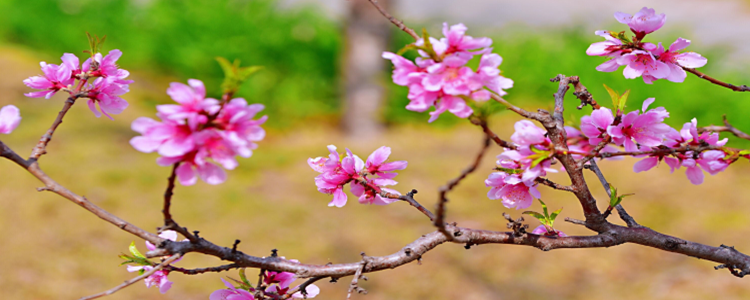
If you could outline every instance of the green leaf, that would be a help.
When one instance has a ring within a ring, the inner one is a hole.
[[[617,202],[616,200],[615,206],[620,204],[625,197],[631,196],[635,195],[632,193],[628,193],[630,194],[625,194],[621,196],[619,196]]]
[[[613,90],[605,84],[603,84],[605,88],[609,94],[612,100],[613,106],[615,108],[619,107],[619,103],[618,103],[620,98],[618,93],[617,92]]]
[[[550,226],[553,226],[554,222],[556,218],[561,212],[564,209],[562,208],[559,209],[555,211],[550,215],[549,220]]]
[[[245,272],[245,268],[241,268],[239,271],[239,274],[241,279],[243,283],[249,286],[251,285],[247,278],[246,277]]]
[[[244,81],[248,78],[253,74],[263,69],[265,67],[261,66],[248,66],[250,67],[245,67],[240,69],[238,76],[240,81]]]
[[[539,156],[533,160],[531,164],[531,168],[533,168],[535,167],[549,157],[545,156]],[[529,157],[533,157],[537,155],[533,155]]]
[[[136,257],[146,259],[146,257],[142,254],[140,253],[136,247],[135,242],[131,242],[130,246],[129,247],[129,251]]]
[[[743,150],[739,152],[740,157],[741,156],[746,155],[750,155],[750,150]]]
[[[217,62],[219,63],[225,75],[225,78],[221,86],[223,93],[227,94],[230,93],[235,93],[243,82],[253,74],[264,68],[261,66],[252,66],[240,68],[240,61],[236,60],[231,64],[226,58],[220,57],[216,57]]]
[[[626,90],[619,98],[619,104],[617,108],[618,110],[623,111],[629,95],[630,91],[631,90]]]
[[[523,172],[523,170],[517,169],[513,169],[500,167],[496,167],[495,170],[501,171],[508,174],[522,174]]]
[[[531,211],[526,211],[521,214],[525,214],[530,215],[536,218],[541,221],[541,222],[546,224],[546,217],[543,215],[537,212]]]
[[[416,50],[422,48],[413,44],[408,44],[402,48],[399,50],[398,50],[396,54],[400,56],[401,56],[405,53],[410,50]]]
[[[540,199],[537,200],[540,202],[543,209],[544,214],[545,218],[549,218],[548,210],[546,204]]]
[[[610,204],[608,204],[612,207],[616,206],[617,200],[618,199],[617,194],[617,189],[613,186],[610,184],[609,184],[611,192],[610,197]]]

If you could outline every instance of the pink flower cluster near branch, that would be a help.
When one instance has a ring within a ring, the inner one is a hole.
[[[148,288],[152,286],[157,286],[162,294],[166,293],[172,286],[173,282],[169,281],[167,277],[170,272],[166,270],[158,270],[143,280]],[[144,271],[147,272],[153,269],[155,266],[147,265],[133,266],[129,265],[127,268],[128,272]],[[159,237],[173,241],[176,241],[177,237],[177,232],[169,230],[161,233]],[[147,249],[150,251],[156,250],[156,246],[147,241],[146,242]],[[181,260],[183,258],[179,258],[172,262],[175,263]]]
[[[335,198],[327,205],[331,206],[342,207],[347,203],[347,196],[343,189],[345,185],[351,183],[350,190],[354,195],[358,197],[361,204],[387,205],[396,200],[380,196],[382,192],[400,196],[400,192],[383,187],[398,184],[393,178],[398,174],[392,172],[407,168],[407,161],[386,162],[391,153],[391,148],[383,146],[377,149],[368,157],[366,162],[347,149],[345,158],[339,154],[334,145],[329,145],[328,149],[330,153],[328,157],[309,158],[308,163],[311,168],[320,173],[315,179],[316,186],[321,193],[332,194]]]
[[[263,282],[265,289],[261,291],[262,295],[269,297],[266,299],[288,299],[286,298],[281,298],[285,296],[297,299],[307,299],[316,297],[320,292],[319,287],[313,284],[307,286],[304,294],[300,291],[287,296],[290,291],[298,287],[291,288],[291,284],[296,280],[295,274],[288,272],[273,272],[269,271],[264,273]],[[221,278],[227,288],[214,291],[209,298],[211,300],[255,300],[253,293],[257,292],[256,288],[251,286],[248,281],[240,282],[240,287],[235,287],[229,282]],[[295,262],[299,262],[296,260],[289,260]]]
[[[725,170],[733,161],[728,160],[727,154],[722,150],[710,150],[699,153],[694,153],[692,150],[684,153],[676,153],[669,155],[664,154],[652,155],[636,163],[633,168],[635,172],[640,172],[649,170],[655,166],[662,160],[671,168],[671,172],[685,166],[687,178],[695,185],[702,184],[704,177],[703,170],[711,175],[714,175]],[[685,123],[680,131],[672,129],[665,137],[664,147],[677,148],[685,146],[699,146],[703,145],[716,146],[723,146],[727,143],[728,139],[719,140],[719,134],[706,132],[698,135],[697,126],[697,119],[694,118],[691,122]]]
[[[506,148],[503,153],[499,155],[497,163],[499,172],[491,173],[485,181],[485,185],[491,188],[488,194],[488,199],[502,199],[502,203],[506,208],[526,209],[533,203],[534,198],[539,199],[541,195],[537,189],[536,179],[544,175],[548,172],[558,172],[550,167],[553,162],[552,143],[546,136],[546,132],[527,119],[515,123],[515,132],[510,138],[517,146],[516,150]]]
[[[658,45],[643,42],[644,36],[659,29],[664,25],[667,17],[663,14],[657,15],[654,10],[645,7],[633,16],[619,12],[614,16],[620,23],[627,24],[635,35],[630,40],[623,32],[619,33],[607,31],[596,31],[595,34],[604,37],[606,41],[594,43],[587,49],[586,54],[593,56],[601,56],[610,57],[607,61],[595,68],[600,71],[611,72],[616,70],[621,66],[625,66],[623,74],[628,80],[643,76],[644,82],[650,84],[659,79],[666,79],[673,82],[683,82],[687,75],[682,67],[691,68],[702,67],[707,63],[707,59],[694,52],[679,53],[691,44],[690,40],[679,38],[666,49],[660,41]]]
[[[164,167],[178,163],[177,175],[181,185],[194,185],[199,177],[208,184],[220,184],[226,180],[226,173],[217,163],[226,169],[231,170],[238,166],[235,156],[248,158],[257,147],[256,143],[265,137],[265,131],[259,126],[267,120],[267,115],[255,120],[255,115],[265,108],[260,104],[248,105],[245,99],[235,98],[222,105],[217,99],[205,98],[206,93],[203,82],[192,79],[188,81],[189,86],[181,83],[172,83],[166,92],[179,104],[157,105],[157,115],[161,121],[143,117],[136,119],[132,124],[132,129],[142,135],[131,139],[130,143],[137,150],[148,153],[157,151],[161,156],[156,162]]]
[[[19,124],[21,120],[20,111],[16,106],[12,105],[8,105],[1,108],[0,111],[0,133],[5,134],[10,134]]]
[[[502,62],[502,58],[498,55],[491,52],[492,39],[486,38],[475,38],[465,35],[467,28],[462,24],[450,26],[444,22],[443,31],[444,37],[440,39],[429,37],[430,49],[423,38],[414,44],[419,50],[420,56],[413,62],[399,55],[389,52],[383,52],[383,58],[391,60],[394,66],[393,80],[396,84],[409,87],[408,98],[411,102],[405,107],[409,110],[423,112],[434,106],[436,110],[431,112],[429,122],[433,122],[443,113],[448,111],[461,118],[468,118],[473,112],[467,101],[485,101],[489,99],[492,91],[502,96],[506,94],[504,90],[513,87],[513,81],[500,75],[499,66]],[[476,71],[465,65],[476,55],[481,55],[479,65]]]
[[[44,75],[31,77],[23,81],[28,87],[41,90],[24,94],[28,97],[44,97],[48,99],[59,91],[64,91],[77,98],[82,97],[88,98],[88,105],[91,111],[98,117],[104,115],[111,119],[110,114],[119,114],[128,106],[128,102],[119,97],[129,91],[129,84],[134,81],[124,79],[129,76],[129,72],[118,67],[116,63],[123,53],[116,49],[109,52],[106,56],[96,53],[93,57],[88,59],[81,65],[78,58],[74,54],[66,53],[61,58],[62,64],[58,65],[41,62],[41,68]]]
[[[671,151],[657,151],[635,164],[633,169],[635,173],[649,170],[657,165],[662,160],[670,166],[672,172],[677,169],[685,166],[688,179],[694,184],[701,184],[704,178],[703,171],[713,175],[725,170],[735,159],[730,159],[728,152],[732,150],[721,148],[727,143],[727,139],[719,140],[719,134],[706,132],[698,134],[696,118],[685,124],[679,132],[662,122],[670,115],[663,107],[648,110],[649,106],[654,102],[654,98],[649,98],[644,101],[641,111],[633,111],[617,118],[613,115],[611,110],[604,107],[594,110],[590,116],[584,116],[581,120],[581,131],[588,141],[577,139],[569,147],[572,152],[579,152],[579,157],[592,151],[591,145],[598,145],[607,137],[611,137],[611,144],[601,151],[613,153],[611,145],[623,147],[626,152],[649,151],[675,149]],[[715,146],[722,150],[709,150],[698,153],[691,151],[676,151],[690,146],[694,147],[707,146]],[[585,146],[576,145],[585,143]]]

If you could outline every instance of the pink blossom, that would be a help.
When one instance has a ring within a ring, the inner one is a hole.
[[[124,109],[128,107],[128,102],[119,97],[129,91],[129,88],[127,84],[116,83],[114,79],[101,77],[96,79],[93,83],[89,85],[87,93],[89,109],[94,113],[97,118],[103,114],[113,121],[113,119],[109,114],[120,114]],[[99,109],[96,106],[98,103]]]
[[[5,134],[10,134],[19,124],[21,120],[20,111],[16,106],[12,105],[6,105],[0,109],[0,133]]]
[[[602,30],[597,30],[594,34],[604,37],[605,41],[601,42],[597,42],[590,45],[588,49],[586,50],[586,54],[592,56],[611,56],[616,55],[622,51],[622,41],[615,37],[608,31]]]
[[[391,60],[394,66],[392,78],[395,84],[409,87],[408,98],[411,102],[405,107],[409,110],[423,112],[434,106],[436,111],[431,112],[429,122],[434,122],[443,112],[450,112],[461,118],[467,118],[474,112],[465,99],[471,99],[475,101],[485,101],[491,98],[490,90],[500,95],[507,94],[504,90],[513,87],[513,81],[500,75],[498,68],[503,59],[498,55],[490,53],[492,40],[488,38],[474,38],[465,35],[466,27],[462,24],[454,25],[449,27],[445,22],[443,31],[445,37],[439,40],[431,37],[430,42],[436,58],[424,50],[418,50],[421,56],[413,62],[403,57],[390,52],[383,52],[382,57]],[[482,55],[477,72],[468,67],[465,64],[476,55]],[[426,42],[420,38],[414,45],[424,47]],[[483,48],[475,52],[468,51]]]
[[[678,51],[682,50],[691,44],[690,40],[679,38],[671,44],[668,50],[665,50],[661,43],[659,43],[656,49],[652,53],[657,56],[659,61],[663,62],[669,66],[670,72],[666,79],[673,82],[683,82],[687,75],[685,71],[682,67],[693,68],[703,67],[707,63],[707,59],[703,57],[698,53],[692,52],[679,53]],[[648,75],[644,75],[644,80],[646,80]],[[652,81],[657,78],[648,79]]]
[[[170,271],[164,270],[159,270],[144,279],[145,283],[148,289],[152,286],[158,286],[161,293],[164,294],[171,288],[173,282],[169,281],[167,277]],[[153,266],[128,266],[127,268],[128,272],[142,271],[147,272],[153,269]]]
[[[254,300],[254,296],[248,291],[243,289],[235,288],[232,284],[225,280],[226,279],[221,278],[227,288],[228,289],[223,289],[217,290],[211,293],[209,297],[210,300]]]
[[[508,93],[503,90],[513,88],[513,80],[504,77],[500,75],[499,65],[502,63],[502,58],[498,54],[490,53],[482,55],[477,72],[478,76],[475,78],[478,80],[485,86],[502,97]],[[489,94],[486,100],[489,99]]]
[[[607,128],[613,123],[614,117],[611,110],[605,107],[602,107],[593,111],[590,116],[585,116],[581,118],[581,123],[580,127],[583,134],[589,138],[589,143],[593,145],[599,144],[603,139],[603,135],[607,132]]]
[[[616,145],[624,146],[626,151],[637,151],[639,146],[655,147],[661,145],[666,134],[670,131],[670,127],[662,122],[670,114],[662,107],[646,111],[649,105],[654,102],[654,98],[649,98],[644,101],[643,110],[643,115],[637,111],[633,111],[623,116],[621,124],[608,126],[607,133],[614,138],[613,140]]]
[[[129,76],[129,72],[120,68],[116,65],[116,61],[122,56],[122,52],[117,49],[112,49],[104,58],[101,53],[96,53],[94,56],[94,61],[98,62],[98,67],[97,71],[94,71],[90,74],[95,77],[100,76],[106,78],[110,78],[112,82],[120,84],[128,84],[133,82],[124,79]],[[88,58],[83,64],[81,70],[83,72],[87,72],[91,71],[92,58]]]
[[[460,23],[449,27],[447,23],[443,23],[443,33],[445,37],[440,39],[437,43],[433,42],[433,46],[435,51],[438,56],[445,56],[444,61],[452,65],[465,65],[476,53],[472,53],[468,51],[476,49],[489,47],[492,43],[492,39],[484,37],[476,39],[470,36],[464,35],[468,28],[464,24]]]
[[[545,136],[546,132],[544,130],[538,127],[532,122],[528,120],[522,120],[515,123],[514,126],[515,131],[511,137],[511,140],[515,143],[521,146],[527,146],[544,143],[550,140]]]
[[[246,99],[236,98],[220,106],[216,99],[205,99],[205,88],[200,80],[189,80],[190,87],[182,84],[173,83],[167,92],[180,105],[163,105],[158,107],[161,122],[148,118],[142,117],[135,120],[131,127],[142,135],[131,139],[130,144],[138,150],[146,153],[156,151],[162,156],[156,162],[164,167],[180,163],[176,171],[178,179],[182,185],[191,185],[196,183],[198,178],[210,184],[221,184],[228,178],[226,172],[215,163],[220,164],[224,169],[231,170],[237,167],[236,156],[248,158],[257,147],[256,143],[265,137],[265,131],[260,127],[267,119],[267,115],[254,120],[258,112],[263,110],[264,106],[260,104],[248,105]]]
[[[181,125],[173,121],[167,120],[160,122],[154,120],[146,117],[141,117],[132,122],[131,129],[143,135],[131,138],[130,143],[136,150],[147,153],[157,151],[161,155],[171,157],[182,156],[195,149],[196,145],[193,133],[187,125]]]
[[[265,130],[259,126],[266,122],[268,117],[264,116],[254,119],[257,114],[265,108],[262,104],[254,104],[248,105],[246,100],[242,98],[235,98],[226,103],[212,124],[218,129],[218,133],[230,148],[240,156],[247,158],[252,155],[252,150],[257,148],[256,142],[261,141],[265,136]],[[212,111],[214,107],[208,107],[208,112]]]
[[[536,188],[536,184],[530,184],[523,182],[517,174],[510,175],[503,172],[494,172],[489,175],[488,179],[484,180],[487,187],[492,187],[487,195],[489,199],[493,200],[498,199],[502,199],[502,203],[505,207],[509,208],[524,209],[530,207],[534,198],[539,199],[541,196],[539,192]]]
[[[397,54],[389,52],[383,52],[382,55],[383,58],[391,60],[394,66],[394,69],[392,77],[394,83],[398,85],[405,86],[421,82],[423,77],[426,75],[426,69],[418,67],[411,61]]]
[[[268,286],[264,292],[268,295],[269,294],[284,295],[288,293],[291,284],[296,278],[295,274],[288,272],[267,272],[263,282]],[[300,299],[307,298],[313,298],[320,293],[320,288],[313,284],[311,284],[306,287],[306,295],[301,292],[292,293],[292,297]],[[297,262],[299,261],[293,259],[289,261]]]
[[[664,24],[666,20],[666,15],[664,14],[656,15],[654,9],[650,9],[644,6],[639,12],[632,16],[628,14],[620,12],[615,13],[614,17],[620,23],[628,25],[634,33],[644,36],[649,33],[651,33],[661,28]]]
[[[552,236],[567,237],[567,235],[561,231],[552,229],[548,229],[545,225],[540,225],[534,229],[531,233],[533,234],[547,236]]]
[[[617,63],[621,65],[626,65],[623,71],[624,78],[632,79],[643,76],[644,82],[650,85],[654,80],[666,78],[670,75],[671,70],[669,66],[663,62],[656,59],[651,52],[644,50],[636,50],[623,55],[617,59]]]
[[[391,152],[390,148],[384,146],[376,149],[368,158],[366,163],[347,149],[347,156],[342,159],[334,146],[329,144],[328,148],[330,153],[328,157],[309,158],[308,163],[312,169],[320,173],[314,180],[319,192],[334,195],[334,199],[330,202],[329,206],[343,207],[347,201],[347,197],[343,190],[344,186],[351,182],[351,193],[358,197],[359,203],[366,204],[386,205],[396,201],[379,195],[383,192],[395,195],[401,194],[397,191],[383,187],[398,184],[393,178],[398,174],[391,171],[406,169],[407,161],[386,162]]]
[[[61,89],[65,89],[72,85],[76,80],[72,76],[72,71],[67,64],[57,65],[40,62],[41,68],[44,75],[42,76],[32,76],[22,82],[30,88],[44,90],[42,91],[32,92],[24,94],[25,96],[34,98],[43,97],[48,99]],[[67,59],[66,54],[62,57]]]

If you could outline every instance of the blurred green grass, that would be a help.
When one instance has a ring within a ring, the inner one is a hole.
[[[465,168],[480,145],[481,131],[446,113],[433,126],[425,124],[427,115],[406,111],[405,89],[393,85],[384,73],[383,82],[391,91],[385,119],[391,126],[384,136],[374,139],[347,139],[335,130],[340,98],[337,73],[342,44],[341,29],[314,10],[278,11],[270,1],[33,1],[0,0],[0,8],[8,15],[0,20],[0,89],[0,105],[11,103],[20,106],[24,119],[16,132],[1,139],[25,155],[62,107],[61,94],[51,100],[23,98],[22,79],[39,73],[38,60],[57,61],[62,52],[77,52],[85,48],[83,31],[109,36],[105,49],[119,48],[126,52],[120,63],[136,80],[126,97],[132,106],[113,121],[94,118],[83,103],[76,104],[40,161],[47,174],[106,209],[150,231],[160,225],[161,196],[169,170],[153,163],[157,155],[139,153],[126,144],[135,134],[128,125],[138,116],[154,116],[154,104],[170,102],[164,91],[170,82],[200,77],[216,97],[222,73],[212,57],[221,56],[268,67],[244,86],[239,95],[267,105],[269,133],[251,159],[242,160],[224,185],[177,187],[173,213],[181,224],[224,246],[241,239],[240,249],[254,255],[265,255],[275,247],[286,257],[319,264],[357,261],[362,250],[369,255],[389,255],[423,234],[435,230],[425,218],[403,202],[384,207],[359,205],[353,201],[341,209],[325,207],[331,197],[316,192],[306,158],[326,154],[325,145],[332,144],[366,155],[383,144],[393,148],[393,158],[411,163],[399,176],[398,190],[419,189],[417,199],[431,209],[437,197],[437,188]],[[460,245],[444,245],[425,255],[423,263],[368,275],[366,299],[707,299],[744,299],[750,296],[744,281],[710,268],[716,264],[628,244],[607,249],[539,251],[526,247],[503,245],[474,247],[468,251]],[[73,299],[105,290],[130,277],[117,257],[134,238],[53,194],[35,192],[40,183],[8,161],[0,160],[0,223],[5,241],[0,246],[0,289],[6,299]],[[739,128],[749,128],[747,97],[690,77],[682,85],[659,80],[654,86],[622,78],[621,72],[603,73],[593,70],[602,59],[584,56],[586,47],[600,38],[576,28],[545,32],[521,29],[492,35],[496,51],[506,59],[500,69],[517,83],[506,98],[528,109],[549,108],[556,85],[547,81],[556,74],[579,75],[600,103],[609,103],[601,83],[619,90],[632,89],[630,109],[638,109],[643,98],[654,97],[671,112],[670,125],[678,126],[696,115],[700,124],[718,123],[725,112]],[[638,221],[659,231],[711,245],[729,244],[747,252],[750,227],[747,175],[750,168],[745,161],[695,187],[680,172],[670,175],[667,168],[632,174],[633,159],[601,164],[610,181],[624,192],[636,192],[624,203]],[[470,227],[505,230],[501,212],[520,214],[486,198],[483,181],[492,168],[498,149],[492,149],[476,174],[472,174],[450,195],[449,220]],[[199,276],[169,275],[176,284],[166,296],[139,283],[108,298],[113,299],[205,299],[212,290],[223,288],[219,276],[236,276],[234,272]],[[694,44],[689,48],[710,58],[705,72],[733,83],[747,83],[748,74],[730,73],[717,66],[722,49],[706,49]],[[563,217],[582,218],[575,198],[542,188],[543,198],[554,209],[564,206]],[[490,121],[498,135],[508,137],[516,117],[503,111]],[[335,284],[321,283],[322,299],[343,298],[348,281]],[[190,255],[179,264],[188,268],[222,264],[209,257]],[[587,230],[562,222],[557,227],[569,234],[591,234]],[[573,97],[568,97],[566,115],[580,116]],[[404,34],[396,33],[391,51],[408,42]],[[592,189],[597,197],[606,197],[592,176]],[[560,174],[552,180],[567,182]]]

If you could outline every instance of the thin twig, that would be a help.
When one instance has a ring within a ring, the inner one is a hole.
[[[717,126],[713,125],[700,128],[698,128],[699,133],[706,132],[706,131],[713,132],[729,132],[735,135],[736,137],[748,140],[750,140],[750,135],[739,130],[731,125],[728,121],[726,115],[723,115],[722,118],[725,126]]]
[[[564,186],[554,182],[546,178],[545,178],[540,177],[535,179],[535,182],[548,186],[554,189],[559,190],[571,192],[573,192],[576,190],[571,186]]]
[[[379,4],[377,0],[369,0],[378,10],[381,14],[389,20],[394,25],[408,34],[416,40],[419,40],[420,38],[415,31],[408,27],[402,22],[391,15]]]
[[[593,97],[584,85],[580,83],[580,80],[578,76],[571,76],[569,81],[574,87],[574,91],[573,95],[577,97],[582,103],[576,108],[581,110],[584,106],[589,105],[595,110],[601,108],[601,107]]]
[[[411,205],[412,206],[416,208],[426,216],[432,221],[436,218],[435,217],[433,213],[427,209],[414,199],[413,195],[418,193],[416,189],[413,189],[405,195],[398,196],[397,199],[399,199],[405,201]]]
[[[180,162],[176,162],[173,166],[170,176],[168,178],[168,184],[164,196],[163,210],[162,211],[164,218],[164,226],[170,226],[170,224],[174,222],[170,211],[171,201],[173,193],[175,187],[176,175],[176,171],[180,164]]]
[[[80,298],[79,300],[87,300],[99,298],[105,296],[110,295],[143,279],[153,274],[169,264],[180,257],[180,254],[174,254],[152,269],[145,272],[141,275],[126,281],[119,285],[109,290],[93,295],[85,297]]]
[[[358,282],[361,277],[363,272],[367,265],[368,261],[367,257],[364,252],[361,254],[363,258],[361,262],[359,263],[360,267],[359,267],[354,275],[349,287],[347,295],[347,300],[351,299],[351,296],[354,291],[365,294],[368,292],[366,290],[358,286]]]
[[[490,137],[486,136],[483,141],[483,144],[473,163],[463,170],[461,174],[447,183],[446,185],[440,187],[439,192],[439,197],[436,217],[433,220],[434,225],[450,239],[454,236],[447,231],[445,224],[446,203],[448,201],[446,194],[459,184],[461,180],[476,170],[490,144]]]
[[[726,83],[709,76],[703,73],[692,68],[688,68],[683,66],[681,66],[684,70],[693,74],[714,84],[731,89],[731,90],[741,92],[749,92],[750,88],[746,85],[737,86],[732,84]]]
[[[63,107],[49,129],[42,136],[39,141],[33,149],[29,158],[29,160],[38,160],[42,155],[46,154],[46,146],[50,141],[57,128],[63,121],[63,119],[66,114],[73,105],[79,96],[77,94],[73,94],[67,98]]]
[[[589,162],[589,169],[594,172],[597,176],[600,182],[604,188],[608,196],[611,197],[611,193],[610,185],[599,168],[594,160]],[[620,203],[615,206],[621,219],[626,223],[629,228],[636,228],[641,227],[634,219],[634,218],[627,213]],[[605,218],[606,218],[611,210],[607,210],[605,213]]]
[[[500,147],[507,148],[512,150],[516,150],[517,146],[510,142],[500,139],[497,134],[494,133],[489,127],[487,123],[486,119],[480,118],[475,116],[471,116],[469,120],[473,124],[481,127],[484,133],[493,141]]]

